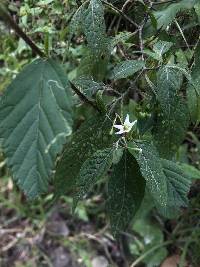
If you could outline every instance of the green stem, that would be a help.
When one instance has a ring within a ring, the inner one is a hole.
[[[137,264],[144,260],[147,256],[160,248],[161,248],[168,245],[173,243],[175,241],[169,240],[171,241],[162,242],[164,243],[155,246],[150,249],[134,261],[130,267],[138,266],[137,265]]]

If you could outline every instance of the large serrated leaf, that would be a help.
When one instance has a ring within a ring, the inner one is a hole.
[[[166,114],[161,113],[158,115],[156,124],[154,126],[153,132],[155,144],[158,150],[161,157],[169,159],[172,158],[172,157],[177,150],[180,145],[183,141],[185,137],[187,129],[189,122],[189,115],[188,108],[186,104],[180,97],[175,97],[173,105],[170,106],[170,113]]]
[[[112,231],[114,236],[118,236],[120,231],[124,231],[136,213],[141,203],[144,196],[145,186],[145,181],[141,175],[138,165],[133,156],[127,151],[125,151],[120,161],[117,165],[114,165],[113,171],[108,183],[108,210]]]
[[[77,191],[74,197],[74,208],[75,208],[79,200],[81,200],[84,196],[93,186],[109,169],[111,166],[113,159],[113,154],[114,150],[112,146],[111,148],[107,148],[103,150],[99,150],[97,151],[89,158],[84,162],[81,168],[78,176],[76,180]]]
[[[181,206],[182,207],[187,207],[188,203],[188,200],[187,195],[189,191],[191,183],[191,179],[187,175],[176,163],[163,159],[162,160],[163,170],[167,179],[168,195],[168,199],[167,204],[165,208],[159,208],[160,212],[165,216],[171,218],[171,217],[175,217],[179,214]]]
[[[51,60],[36,60],[25,68],[5,91],[0,103],[0,135],[3,139],[3,148],[7,159],[7,163],[12,172],[13,178],[29,198],[37,197],[39,194],[47,191],[49,179],[52,175],[54,167],[54,162],[58,153],[61,152],[63,144],[66,142],[66,136],[71,135],[72,116],[71,118],[72,98],[68,82],[64,73],[58,64]]]
[[[160,203],[161,206],[165,207],[165,206],[167,202],[167,187],[166,178],[163,172],[162,166],[158,153],[156,149],[152,143],[148,141],[135,141],[128,144],[128,148],[130,152],[136,159],[140,168],[141,173],[145,179],[146,180],[146,184],[149,191],[155,201],[156,202]]]
[[[144,62],[139,60],[127,60],[122,62],[121,62],[115,66],[113,70],[111,72],[109,78],[112,79],[116,80],[119,79],[126,78],[134,74],[140,70],[145,66]]]
[[[56,193],[58,196],[66,193],[71,191],[76,185],[76,179],[83,164],[95,151],[109,147],[112,143],[113,138],[109,133],[112,125],[109,119],[103,116],[99,115],[95,115],[82,125],[74,134],[70,143],[66,144],[61,160],[58,163],[55,177]]]

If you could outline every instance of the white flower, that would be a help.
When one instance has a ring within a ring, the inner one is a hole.
[[[128,132],[130,132],[133,126],[136,124],[137,120],[136,120],[132,122],[129,121],[129,115],[128,113],[123,124],[121,125],[115,125],[113,126],[119,130],[119,131],[115,133],[118,134],[122,134]]]

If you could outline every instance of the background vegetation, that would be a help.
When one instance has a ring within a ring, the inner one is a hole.
[[[107,55],[103,54],[100,62],[94,62],[85,45],[85,41],[78,24],[78,17],[73,21],[73,15],[81,5],[81,1],[69,0],[45,0],[41,1],[25,0],[23,1],[6,1],[8,10],[14,20],[45,54],[59,59],[62,63],[70,81],[89,73],[103,86],[105,94],[103,96],[104,103],[110,103],[111,99],[123,94],[124,102],[123,113],[136,114],[141,118],[145,118],[151,108],[149,104],[151,93],[159,66],[163,64],[176,64],[180,69],[184,69],[184,77],[180,95],[187,100],[190,117],[190,121],[185,138],[175,155],[175,160],[185,164],[185,169],[192,182],[189,198],[189,204],[176,219],[167,219],[158,213],[150,199],[146,196],[139,211],[127,230],[122,233],[117,241],[113,238],[105,212],[106,178],[102,179],[78,206],[75,215],[71,214],[72,199],[69,194],[62,197],[52,204],[53,196],[52,189],[42,198],[29,202],[24,195],[12,181],[1,151],[0,161],[0,266],[28,266],[53,266],[57,267],[74,266],[96,267],[101,266],[145,266],[149,267],[158,266],[186,266],[200,266],[200,186],[199,182],[200,156],[200,129],[199,125],[200,117],[200,87],[198,78],[200,74],[199,56],[200,4],[196,1],[124,1],[118,0],[104,1],[106,30],[108,36],[113,37],[111,59],[107,66]],[[27,64],[33,61],[37,56],[25,42],[8,26],[0,14],[0,83],[0,91],[3,91],[22,69]],[[142,73],[142,77],[134,76],[134,80],[125,73],[125,79],[115,80],[114,74],[111,80],[107,73],[122,60],[145,60],[148,66],[146,73]],[[93,112],[93,108],[73,96],[76,103],[75,116],[75,130]],[[98,90],[97,86],[81,88],[83,80],[75,84],[90,100]],[[197,90],[189,89],[188,81],[190,74],[195,81]],[[173,127],[177,127],[176,123],[183,119],[178,116]],[[74,27],[75,36],[70,27]],[[124,95],[129,87],[129,93]]]

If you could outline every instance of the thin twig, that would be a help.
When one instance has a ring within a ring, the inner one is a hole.
[[[70,82],[71,87],[74,92],[78,95],[81,100],[87,104],[88,104],[98,111],[99,112],[101,113],[101,111],[96,104],[96,103],[87,98],[74,84]]]
[[[109,7],[114,10],[119,14],[126,20],[137,28],[140,26],[135,22],[128,16],[122,11],[115,6],[114,6],[110,3],[109,3],[106,1],[102,0],[103,3]]]
[[[13,19],[8,13],[6,9],[3,4],[0,4],[0,19],[1,19],[11,27],[17,34],[20,37],[29,45],[33,52],[41,57],[45,57],[45,56],[44,52],[40,50],[36,44],[32,42],[32,41],[22,30],[16,23]]]

